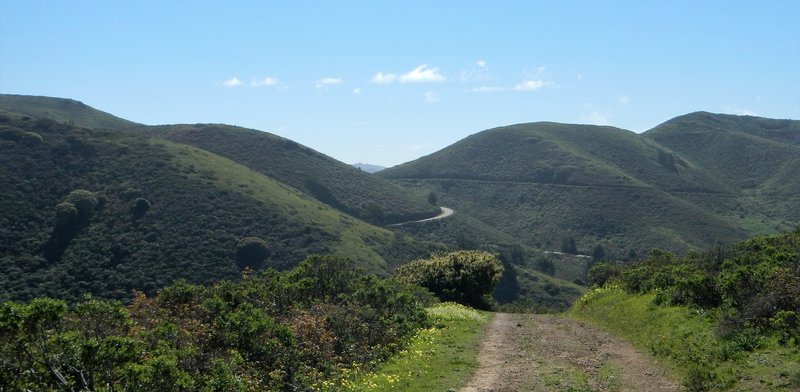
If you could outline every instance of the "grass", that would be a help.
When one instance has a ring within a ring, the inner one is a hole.
[[[452,303],[442,303],[427,309],[428,314],[434,321],[434,327],[421,330],[410,342],[408,347],[373,371],[369,371],[357,367],[346,372],[340,380],[319,385],[317,389],[321,391],[398,391],[419,392],[458,390],[460,386],[467,382],[477,367],[477,355],[484,328],[490,319],[490,314]]]
[[[757,348],[750,352],[739,349],[740,342],[726,340],[715,336],[713,324],[714,315],[685,307],[677,306],[657,306],[653,304],[655,294],[631,295],[614,286],[592,290],[582,297],[569,313],[572,317],[595,324],[631,342],[634,346],[659,358],[674,372],[683,377],[685,387],[690,390],[745,390],[788,391],[800,389],[800,353],[797,348],[780,346],[775,338],[765,337],[758,342]]]

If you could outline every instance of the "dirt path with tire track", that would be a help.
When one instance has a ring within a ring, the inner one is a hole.
[[[651,391],[656,392],[681,390],[680,385],[652,358],[637,351],[632,345],[584,323],[561,316],[549,315],[497,313],[488,327],[479,354],[479,369],[461,392],[552,391]]]

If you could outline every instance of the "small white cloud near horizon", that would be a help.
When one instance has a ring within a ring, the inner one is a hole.
[[[743,116],[758,116],[760,115],[756,112],[748,109],[725,107],[724,110],[725,113]]]
[[[763,98],[761,97],[763,96],[758,95],[755,97],[755,101],[759,103],[761,102]]]
[[[540,80],[526,80],[514,86],[514,90],[519,91],[532,91],[537,90],[543,87],[551,85],[551,82],[547,82]]]
[[[460,72],[459,76],[459,80],[462,82],[483,81],[491,79],[491,78],[487,64],[485,60],[478,60],[473,67],[468,70],[464,70]]]
[[[436,82],[440,82],[445,80],[444,76],[439,73],[439,69],[434,67],[430,67],[426,64],[423,64],[412,70],[407,73],[400,76],[398,80],[402,83]]]
[[[361,88],[354,88],[352,91],[353,94],[356,95],[360,95],[361,93]]]
[[[439,94],[433,91],[427,91],[424,96],[425,96],[425,102],[430,103],[440,102]]]
[[[497,86],[481,86],[473,88],[469,91],[479,93],[491,92],[495,92],[504,91],[508,90],[508,88]]]
[[[244,83],[237,77],[233,77],[233,78],[226,80],[220,83],[224,87],[230,88],[240,86]]]
[[[257,87],[274,86],[279,84],[278,79],[273,77],[267,77],[259,79],[257,78],[252,78],[250,84],[251,87]]]
[[[619,103],[622,105],[627,105],[630,101],[630,97],[627,95],[623,94],[619,99]]]
[[[598,125],[604,126],[609,124],[609,120],[611,115],[599,111],[595,109],[588,113],[584,112],[580,114],[580,122],[585,124]]]
[[[327,86],[340,84],[344,82],[343,79],[339,78],[331,77],[326,77],[319,80],[315,83],[315,86],[318,90]]]
[[[393,82],[397,80],[397,78],[398,78],[396,74],[390,73],[385,74],[381,71],[377,73],[372,77],[371,82],[377,84],[388,84]]]

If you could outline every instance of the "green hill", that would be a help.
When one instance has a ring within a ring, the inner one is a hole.
[[[312,253],[325,253],[348,257],[371,272],[385,273],[401,262],[428,255],[433,247],[349,216],[284,183],[211,152],[138,133],[89,128],[3,111],[0,115],[0,255],[0,267],[5,271],[0,281],[0,299],[26,299],[42,295],[73,300],[86,293],[110,298],[129,299],[133,289],[151,292],[179,278],[202,283],[238,276],[244,266],[289,268]],[[266,258],[236,252],[241,241],[257,236],[267,247]]]
[[[126,120],[88,106],[81,102],[69,99],[35,96],[0,94],[0,108],[6,111],[21,114],[33,118],[48,119],[81,127],[100,129],[122,129],[140,125],[134,122]]]
[[[176,125],[146,128],[145,132],[171,141],[194,146],[228,158],[256,171],[296,188],[334,208],[377,225],[389,224],[435,216],[439,211],[438,206],[431,205],[426,199],[384,179],[371,175],[290,140],[266,132],[224,125]]]
[[[480,132],[426,157],[383,171],[377,174],[423,194],[433,192],[441,203],[471,216],[519,240],[524,244],[544,249],[559,250],[565,241],[574,239],[579,251],[589,254],[598,244],[606,250],[607,258],[627,259],[655,247],[677,252],[700,248],[719,242],[728,243],[756,234],[786,230],[797,220],[800,203],[793,192],[800,184],[793,174],[797,172],[797,145],[790,142],[795,138],[798,121],[746,119],[740,125],[736,117],[724,117],[715,126],[741,138],[757,139],[760,144],[749,146],[750,154],[727,153],[730,145],[707,139],[685,141],[682,135],[692,133],[679,123],[667,123],[643,136],[618,128],[548,123],[519,124]],[[740,181],[730,179],[737,171],[733,164],[748,168],[759,185],[750,192]],[[680,146],[697,147],[697,154],[684,153]],[[661,143],[669,136],[682,143]],[[782,201],[777,209],[774,203],[776,197]]]

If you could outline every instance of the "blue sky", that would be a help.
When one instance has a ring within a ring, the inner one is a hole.
[[[549,121],[611,125],[640,132],[671,118],[697,110],[800,119],[800,1],[604,1],[568,2],[502,1],[409,1],[397,2],[351,1],[72,1],[0,0],[0,92],[67,97],[131,120],[147,124],[192,123],[225,123],[263,130],[287,137],[347,163],[358,161],[390,166],[429,154],[481,130],[520,122]]]

